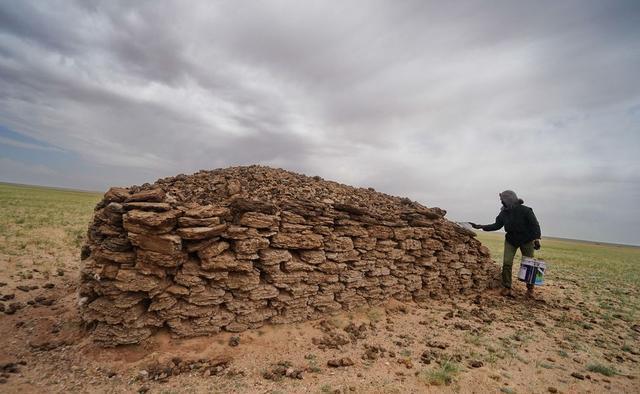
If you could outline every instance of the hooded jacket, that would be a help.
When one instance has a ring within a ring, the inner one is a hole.
[[[524,201],[518,198],[513,191],[508,190],[500,194],[503,206],[499,214],[496,218],[493,224],[482,226],[483,231],[494,231],[504,227],[506,232],[506,241],[512,245],[518,247],[541,237],[541,230],[537,219],[532,209],[524,205]]]

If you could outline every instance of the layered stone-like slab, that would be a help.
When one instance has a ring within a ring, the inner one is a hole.
[[[95,340],[106,346],[139,342],[164,325],[177,337],[214,334],[222,330],[237,332],[271,323],[278,324],[318,318],[325,314],[369,304],[377,304],[391,298],[421,302],[430,298],[484,290],[493,279],[496,269],[486,249],[474,238],[475,234],[445,219],[445,211],[366,189],[360,189],[271,168],[253,166],[199,172],[193,175],[161,179],[151,186],[110,189],[97,206],[82,255],[81,296],[81,317],[92,327]]]

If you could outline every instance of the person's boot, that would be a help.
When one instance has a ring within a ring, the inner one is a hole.
[[[532,286],[527,286],[527,292],[526,294],[527,298],[533,299],[534,297],[534,286],[530,285]]]

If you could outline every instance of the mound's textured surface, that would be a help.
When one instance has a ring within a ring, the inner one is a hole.
[[[486,249],[474,237],[474,233],[444,219],[445,211],[366,189],[361,189],[268,167],[250,166],[199,172],[189,176],[181,175],[138,187],[110,189],[97,206],[82,255],[81,295],[82,299],[81,313],[85,323],[95,324],[94,339],[107,346],[138,342],[150,335],[156,327],[167,326],[175,336],[205,335],[224,330],[236,332],[270,323],[286,323],[315,318],[337,310],[378,303],[391,297],[403,300],[423,301],[431,297],[485,289],[495,269]]]

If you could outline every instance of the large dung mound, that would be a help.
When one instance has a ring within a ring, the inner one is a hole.
[[[166,326],[173,335],[181,337],[213,334],[222,330],[237,332],[271,323],[275,324],[301,321],[367,304],[377,304],[391,298],[407,301],[425,302],[429,298],[484,290],[496,271],[487,249],[474,238],[475,234],[444,218],[445,210],[430,208],[406,199],[268,167],[250,166],[213,170],[161,179],[152,184],[122,188],[111,188],[97,206],[88,234],[88,243],[82,248],[81,316],[92,330],[94,340],[106,346],[139,342],[152,334],[155,328]]]

